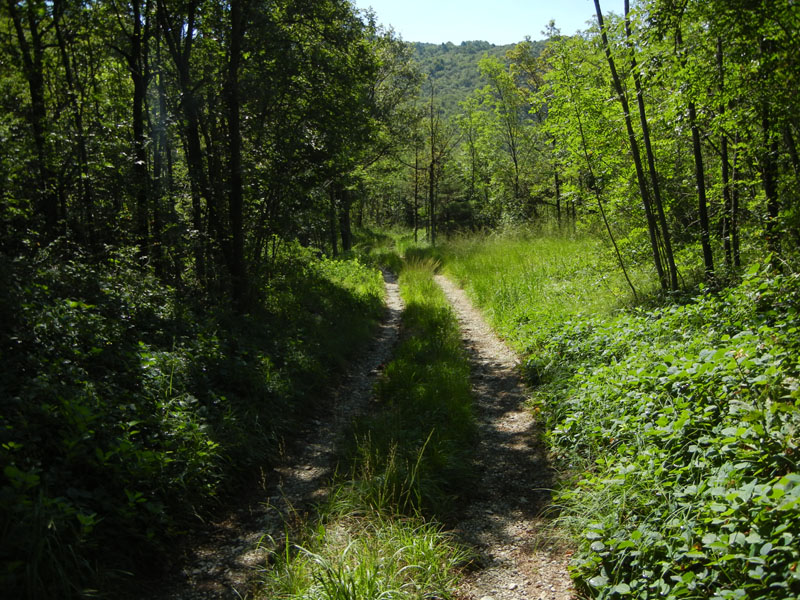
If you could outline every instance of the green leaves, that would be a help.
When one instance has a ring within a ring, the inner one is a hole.
[[[275,261],[277,275],[271,287],[261,291],[263,303],[256,317],[235,316],[220,308],[201,310],[142,270],[133,252],[114,253],[105,261],[92,261],[80,255],[56,262],[43,255],[37,261],[20,259],[8,267],[9,294],[1,301],[0,346],[3,359],[0,384],[0,527],[5,531],[0,586],[14,596],[65,597],[96,578],[98,567],[134,569],[142,554],[154,556],[201,511],[249,468],[266,465],[277,453],[277,439],[307,413],[317,393],[371,334],[371,325],[382,309],[382,280],[379,273],[354,261],[319,261],[309,251],[287,244]]]
[[[796,311],[763,310],[749,301],[754,291],[770,294],[777,305],[790,306],[800,286],[797,277],[761,277],[754,270],[743,285],[717,297],[703,296],[679,310],[667,309],[647,315],[630,315],[582,329],[581,352],[571,352],[574,362],[585,367],[567,384],[560,411],[565,414],[550,437],[560,451],[578,454],[596,467],[582,475],[581,487],[603,498],[592,517],[603,519],[602,525],[586,524],[584,548],[574,573],[602,598],[635,593],[644,598],[667,593],[670,597],[707,593],[734,584],[722,597],[735,597],[757,589],[763,598],[781,598],[789,591],[796,593],[793,574],[799,555],[792,542],[800,532],[800,476],[792,459],[795,443],[790,434],[800,423],[796,404],[786,402],[783,381],[797,377],[798,363],[787,358],[799,352],[797,336],[784,334],[797,326]],[[551,351],[562,353],[575,334],[569,329],[551,341]],[[610,335],[621,342],[616,364],[605,364]],[[583,495],[565,491],[564,497],[575,511],[582,511]],[[607,455],[607,439],[624,440],[616,455]]]

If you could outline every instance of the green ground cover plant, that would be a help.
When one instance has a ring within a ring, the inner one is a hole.
[[[572,572],[583,594],[601,598],[795,598],[800,592],[798,537],[800,533],[800,475],[797,460],[797,427],[800,422],[800,316],[800,277],[787,266],[782,273],[756,263],[748,270],[740,284],[717,292],[701,288],[692,300],[651,309],[633,308],[614,313],[613,303],[585,297],[586,278],[579,276],[559,294],[560,276],[527,288],[530,278],[510,276],[520,270],[513,253],[490,252],[495,292],[482,274],[480,243],[467,254],[458,245],[442,249],[448,271],[463,274],[474,297],[517,347],[525,350],[530,378],[539,383],[531,407],[546,418],[552,452],[576,474],[557,497],[561,524],[581,539],[581,548]],[[568,268],[585,260],[588,270],[595,258],[567,254],[580,250],[580,241],[541,240],[529,244],[529,268],[536,271],[539,260],[552,261],[540,248],[560,245]],[[562,297],[571,293],[584,300],[564,305]]]
[[[202,309],[186,294],[167,287],[140,266],[134,252],[116,252],[97,262],[72,247],[53,245],[31,259],[0,259],[4,293],[0,299],[0,501],[0,587],[12,597],[71,597],[108,584],[111,576],[157,564],[170,539],[184,531],[191,521],[278,454],[278,441],[302,415],[314,410],[315,402],[348,357],[342,349],[355,349],[369,337],[382,308],[383,283],[379,273],[356,262],[319,259],[298,246],[285,246],[276,262],[273,278],[261,289],[262,298],[253,313],[239,317],[223,305]]]
[[[470,450],[475,434],[469,380],[469,366],[461,344],[457,321],[432,277],[437,265],[433,260],[414,260],[406,262],[399,279],[406,306],[402,322],[402,341],[376,389],[379,405],[375,413],[358,420],[345,439],[341,474],[327,502],[321,507],[319,521],[298,532],[274,560],[265,582],[265,595],[271,598],[350,600],[369,598],[452,598],[459,566],[467,562],[467,555],[437,523],[454,509],[453,500],[471,478]]]

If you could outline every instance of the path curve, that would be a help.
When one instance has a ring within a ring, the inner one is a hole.
[[[468,574],[459,591],[460,597],[466,600],[567,600],[576,597],[567,569],[571,553],[563,544],[547,535],[546,519],[541,516],[549,502],[553,479],[539,429],[530,412],[525,409],[526,389],[518,374],[518,358],[494,333],[463,291],[445,276],[437,275],[435,279],[452,305],[458,319],[471,364],[473,393],[480,438],[475,457],[480,475],[477,491],[470,499],[454,529],[456,534],[479,553],[478,568]]]
[[[307,424],[307,429],[297,432],[295,443],[284,451],[281,462],[274,470],[263,474],[261,488],[242,500],[234,510],[227,510],[225,517],[207,525],[198,537],[183,545],[182,570],[172,577],[167,588],[159,591],[147,590],[141,598],[171,600],[239,600],[255,593],[259,572],[266,564],[270,551],[283,545],[286,523],[295,523],[312,509],[314,504],[325,498],[335,465],[337,439],[360,413],[366,411],[377,378],[391,356],[398,337],[403,304],[395,275],[384,269],[383,274],[386,292],[386,307],[377,335],[347,372],[334,394],[330,415],[319,415]]]

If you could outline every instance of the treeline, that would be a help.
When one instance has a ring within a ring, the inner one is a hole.
[[[460,113],[459,104],[476,90],[484,85],[478,66],[481,59],[488,55],[504,61],[507,52],[513,48],[514,44],[498,46],[485,41],[466,41],[456,45],[451,42],[441,44],[423,43],[412,43],[413,57],[421,73],[427,75],[428,85],[434,86],[438,102],[447,118]]]
[[[558,223],[560,227],[599,228],[611,242],[622,270],[632,262],[649,261],[663,290],[676,290],[690,270],[710,280],[742,263],[742,253],[754,246],[777,255],[798,241],[798,182],[800,177],[798,103],[800,67],[796,51],[800,26],[800,14],[794,3],[784,0],[756,2],[647,0],[624,5],[624,15],[604,14],[596,1],[596,25],[578,35],[566,37],[552,24],[544,48],[527,40],[508,52],[505,61],[487,54],[479,64],[485,85],[460,104],[460,114],[448,119],[435,86],[426,85],[415,143],[390,187],[382,177],[375,184],[391,218],[426,227],[445,231],[522,223]]]
[[[276,236],[328,243],[333,222],[345,248],[350,245],[349,216],[359,169],[389,153],[403,137],[403,102],[418,83],[407,48],[344,0],[263,2],[258,0],[236,0],[232,2],[138,0],[97,4],[71,1],[11,0],[0,6],[1,148],[0,244],[7,255],[63,237],[99,252],[105,245],[137,244],[141,258],[172,284],[189,278],[208,291],[225,291],[240,304],[246,303],[252,277],[263,276]]]

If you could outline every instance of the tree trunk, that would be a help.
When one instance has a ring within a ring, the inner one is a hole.
[[[637,176],[637,180],[646,216],[654,263],[662,289],[666,290],[670,287],[670,283],[664,270],[660,254],[658,226],[653,213],[648,189],[640,155],[638,144],[632,124],[628,102],[618,74],[609,44],[599,0],[594,0],[597,17],[601,32],[601,37],[605,54],[611,73],[617,95],[622,107],[632,155]]]
[[[561,183],[558,170],[558,166],[554,159],[554,176],[555,194],[557,218],[557,224],[560,231],[562,224],[561,203]],[[551,142],[555,157],[556,147],[556,141],[554,136]]]
[[[774,119],[770,109],[770,98],[765,94],[761,101],[761,109],[763,141],[761,145],[763,153],[760,159],[763,186],[767,205],[766,238],[768,249],[773,255],[773,262],[781,255],[781,237],[779,224],[780,202],[778,188],[778,162],[777,158],[779,149],[777,135],[773,130],[775,126]],[[774,42],[769,39],[762,39],[760,46],[762,57],[772,55],[774,48]]]
[[[723,131],[720,141],[721,170],[723,202],[723,244],[725,263],[729,270],[733,268],[732,236],[733,210],[729,168],[729,152],[727,135]],[[718,37],[716,57],[720,84],[719,94],[724,99],[725,91],[724,66],[722,39]],[[720,103],[719,112],[722,118],[726,112],[726,104],[724,100]]]
[[[30,42],[25,31],[17,0],[7,0],[10,15],[12,19],[19,47],[23,65],[23,70],[28,86],[32,107],[27,111],[29,123],[31,127],[36,151],[36,168],[39,178],[36,202],[37,210],[44,218],[45,235],[46,239],[53,239],[57,234],[57,225],[59,220],[57,196],[52,191],[52,174],[50,169],[45,127],[47,122],[44,79],[44,42],[39,27],[40,23],[37,13],[40,7],[33,1],[27,2],[27,23]]]
[[[634,50],[629,43],[631,55],[631,64],[636,93],[637,103],[651,184],[653,191],[653,198],[660,226],[664,249],[664,256],[668,271],[670,288],[675,292],[678,288],[678,278],[670,236],[661,194],[661,189],[655,164],[654,153],[652,147],[641,80]],[[629,15],[629,0],[624,1],[626,38],[630,40],[631,35]]]
[[[337,209],[336,205],[337,199],[337,184],[331,183],[329,187],[329,197],[330,201],[329,206],[329,238],[331,246],[331,254],[334,258],[338,256],[337,236]]]
[[[713,279],[714,273],[713,255],[710,243],[710,227],[708,215],[704,168],[701,139],[697,119],[696,105],[693,100],[689,99],[688,104],[689,117],[692,140],[698,198],[698,211],[701,231],[700,236],[703,253],[705,279],[709,281]],[[679,22],[676,29],[676,41],[679,48],[683,47],[682,33]],[[684,68],[685,66],[685,58],[681,58]]]
[[[152,124],[151,136],[154,141],[153,162],[153,180],[154,188],[152,196],[153,204],[153,223],[152,240],[154,251],[154,260],[156,271],[162,277],[167,275],[165,228],[167,220],[172,223],[176,222],[172,213],[175,208],[167,209],[167,206],[174,207],[172,203],[165,203],[164,198],[171,195],[172,187],[172,175],[171,152],[167,130],[167,104],[161,52],[161,41],[159,35],[156,40],[156,60],[158,71],[156,82],[157,101],[155,115]]]
[[[740,170],[738,162],[739,157],[738,146],[739,137],[737,136],[735,141],[737,145],[734,151],[732,166],[731,209],[731,238],[733,254],[733,262],[735,269],[741,266],[738,217],[739,213],[739,204]]]
[[[339,218],[340,232],[343,252],[349,252],[352,248],[352,233],[351,220],[352,194],[351,190],[342,188],[341,203],[339,213]]]
[[[724,132],[721,138],[721,145],[720,149],[721,157],[721,173],[723,189],[723,202],[724,206],[723,225],[723,246],[726,266],[730,269],[733,265],[732,254],[732,225],[733,221],[732,214],[733,210],[731,189],[730,185],[728,139]]]
[[[133,32],[131,36],[131,47],[128,59],[130,73],[133,86],[132,119],[134,160],[132,173],[135,204],[136,232],[140,255],[144,256],[148,253],[149,239],[149,188],[145,131],[145,108],[147,89],[146,41],[142,29],[141,0],[132,0],[133,16]]]
[[[57,0],[53,5],[53,23],[66,82],[68,99],[75,129],[75,142],[77,153],[77,161],[80,173],[80,186],[82,201],[81,229],[88,232],[84,239],[90,244],[96,243],[95,226],[95,217],[93,189],[89,179],[89,166],[85,132],[83,122],[83,108],[81,104],[79,91],[73,74],[72,61],[69,55],[67,44],[61,25],[61,20],[66,8],[63,0]]]
[[[800,156],[797,149],[796,143],[789,124],[786,124],[783,129],[783,137],[788,150],[794,172],[796,177],[800,177]]]
[[[769,251],[773,253],[776,257],[781,255],[781,244],[779,224],[780,203],[778,193],[778,167],[777,163],[778,143],[771,134],[771,120],[767,103],[765,100],[762,110],[762,123],[764,135],[762,162],[762,180],[767,204],[766,239]]]
[[[714,272],[713,254],[710,243],[710,228],[708,215],[705,182],[704,168],[700,135],[697,123],[696,108],[694,102],[690,101],[688,105],[693,144],[693,148],[698,196],[698,205],[701,233],[701,243],[703,252],[705,276],[707,281],[713,280]]]
[[[413,216],[414,238],[414,242],[418,243],[419,217],[419,147],[415,143],[415,156],[414,179],[414,207]]]
[[[435,218],[436,210],[435,196],[436,188],[435,180],[436,178],[435,167],[436,165],[435,160],[432,156],[429,168],[429,239],[432,246],[435,246],[436,234],[436,222]]]
[[[240,126],[240,105],[239,72],[241,57],[241,46],[244,33],[242,8],[243,0],[230,0],[231,30],[230,54],[227,85],[230,182],[229,199],[229,217],[231,232],[231,253],[230,264],[232,284],[232,296],[235,304],[240,310],[244,309],[247,284],[244,256],[243,205],[242,161],[241,154],[242,140]]]
[[[435,170],[436,164],[436,132],[438,121],[435,117],[434,102],[434,90],[433,83],[431,83],[430,114],[430,153],[429,176],[429,240],[432,246],[435,246],[436,229],[435,222],[435,212],[436,208],[435,204],[436,178],[436,174]]]
[[[184,122],[182,127],[184,136],[186,159],[192,202],[192,222],[196,237],[193,241],[197,279],[204,283],[206,279],[205,242],[199,237],[204,231],[203,218],[203,199],[210,197],[209,185],[206,177],[200,138],[199,113],[196,95],[190,71],[190,62],[193,45],[197,2],[189,3],[187,18],[174,25],[170,21],[165,0],[158,0],[158,13],[165,39],[178,75],[178,83],[181,94],[180,104]]]
[[[582,124],[581,116],[574,100],[573,89],[570,85],[570,94],[572,97],[572,104],[575,109],[582,146],[583,155],[591,178],[593,182],[592,189],[595,196],[602,219],[616,254],[618,262],[625,278],[632,292],[635,301],[638,302],[638,294],[629,276],[625,265],[606,215],[602,201],[600,191],[596,184],[596,180],[593,169],[588,149],[585,133]]]

